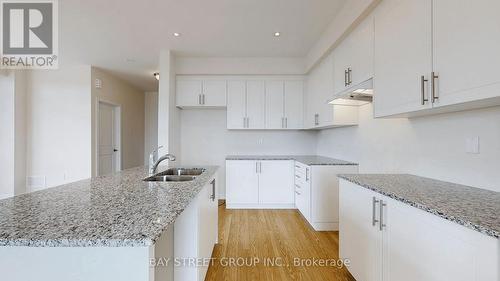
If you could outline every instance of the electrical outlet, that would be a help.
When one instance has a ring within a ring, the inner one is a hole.
[[[466,153],[473,154],[478,154],[480,153],[479,137],[477,136],[475,137],[470,137],[466,138]]]
[[[261,138],[258,140],[258,144],[261,145],[262,145],[264,140]]]

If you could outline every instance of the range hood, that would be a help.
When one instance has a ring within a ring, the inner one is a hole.
[[[330,102],[329,100],[329,104],[336,105],[359,106],[367,104],[372,102],[373,98],[373,79],[369,79],[356,85],[344,91],[337,95],[336,94]]]

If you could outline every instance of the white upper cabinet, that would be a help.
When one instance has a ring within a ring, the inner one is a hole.
[[[430,108],[428,100],[430,87],[428,82],[432,67],[431,16],[431,0],[410,1],[402,0],[383,0],[379,6],[375,15],[374,88],[374,111],[375,117],[387,116]]]
[[[228,89],[227,100],[227,129],[242,129],[246,128],[246,93],[246,81],[228,81],[227,85]]]
[[[438,98],[433,106],[437,107],[496,97],[500,97],[500,18],[498,14],[500,10],[500,0],[433,0],[433,47],[434,71],[437,76],[435,94]]]
[[[193,77],[178,77],[176,81],[176,106],[181,108],[186,107],[226,107],[226,80],[216,80],[207,78]]]
[[[303,91],[304,86],[302,80],[274,80],[270,81],[266,81],[266,110],[265,114],[266,118],[266,129],[303,129],[303,113],[304,109],[303,104]]]
[[[304,97],[304,82],[300,80],[295,81],[284,81],[284,125],[286,129],[302,129],[304,125],[304,105],[303,101]]]
[[[264,81],[246,81],[247,93],[247,129],[265,129],[265,86]]]
[[[409,116],[448,112],[496,105],[500,104],[500,70],[497,66],[500,62],[498,51],[500,47],[500,18],[496,15],[500,7],[500,2],[495,0],[480,0],[476,1],[458,0],[425,0],[419,1],[383,0],[375,12],[374,103],[375,117],[399,116]]]
[[[358,107],[333,105],[327,103],[332,98],[334,89],[333,76],[333,54],[330,54],[314,68],[312,69],[307,78],[306,108],[305,127],[315,129],[336,127],[356,125],[358,121]]]
[[[374,32],[373,17],[368,17],[345,38],[333,52],[334,76],[334,94],[337,94],[351,87],[367,80],[373,77],[373,60],[374,38]]]
[[[179,107],[190,106],[194,107],[195,106],[201,106],[202,82],[201,80],[177,80],[176,85],[176,105]]]
[[[226,90],[227,85],[225,80],[208,80],[203,82],[203,89],[202,98],[203,106],[216,107],[226,107]]]
[[[266,89],[266,109],[265,113],[266,123],[266,129],[281,129],[285,128],[284,113],[284,82],[279,80],[275,81],[265,81]]]
[[[227,117],[227,129],[264,129],[264,112],[265,96],[264,81],[227,81],[228,88]]]

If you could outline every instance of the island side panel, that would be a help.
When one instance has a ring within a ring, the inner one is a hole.
[[[30,281],[34,280],[41,281],[67,280],[78,281],[107,281],[111,280],[130,281],[151,281],[150,260],[150,247],[24,247],[9,246],[0,248],[0,270],[2,280],[17,281]]]

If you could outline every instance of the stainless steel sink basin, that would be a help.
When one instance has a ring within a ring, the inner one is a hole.
[[[206,169],[200,168],[171,168],[167,170],[156,175],[161,176],[171,175],[182,176],[184,175],[189,176],[197,176],[202,174],[205,170]]]
[[[195,176],[181,175],[156,175],[147,178],[143,180],[145,181],[152,182],[182,182],[191,181],[195,179],[196,178]]]

